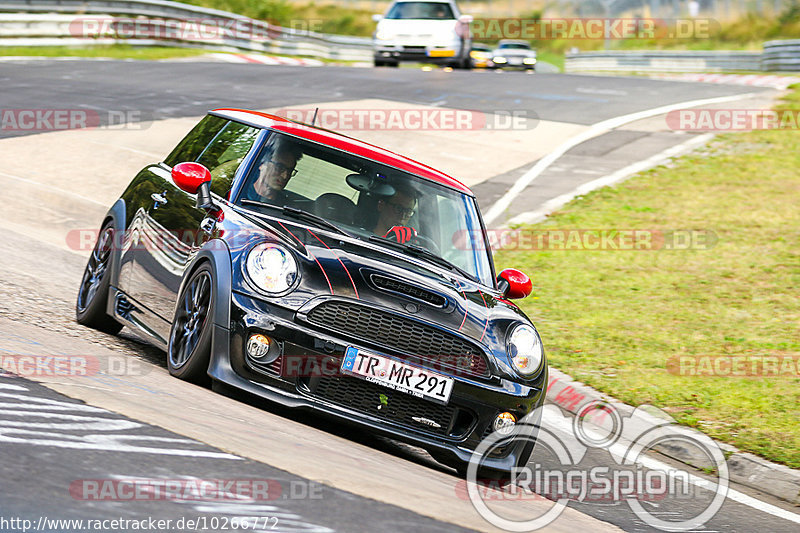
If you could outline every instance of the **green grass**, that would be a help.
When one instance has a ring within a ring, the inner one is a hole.
[[[657,405],[683,423],[745,450],[794,468],[800,467],[800,378],[706,377],[673,375],[667,371],[667,360],[674,356],[775,356],[800,354],[800,176],[800,136],[796,130],[733,133],[719,137],[709,148],[639,175],[616,187],[599,190],[573,201],[540,224],[524,229],[706,229],[714,232],[719,240],[712,249],[641,251],[500,251],[495,258],[500,269],[514,266],[532,275],[535,298],[524,299],[520,304],[540,329],[551,365],[627,403]],[[800,110],[800,92],[797,87],[781,106]]]
[[[109,46],[67,47],[0,47],[0,55],[7,56],[67,57],[105,58],[120,59],[155,60],[173,58],[190,57],[210,53],[206,50],[171,47],[134,47],[127,45],[113,45]]]
[[[279,0],[179,0],[185,3],[227,11],[286,27],[325,33],[361,36],[371,36],[375,28],[375,24],[371,19],[372,11],[368,10],[348,8],[331,4],[320,5],[313,2],[303,4]]]
[[[184,48],[174,47],[134,47],[126,45],[114,45],[110,46],[84,47],[12,47],[6,48],[0,47],[0,56],[62,57],[104,58],[119,59],[153,60],[190,57],[207,54],[216,53],[213,50]],[[325,58],[314,58],[324,63],[342,65],[351,65],[357,62]],[[262,52],[254,51],[250,52],[242,51],[238,53],[262,54]],[[280,57],[301,57],[283,55]]]
[[[559,71],[564,71],[565,55],[557,53],[544,49],[545,50],[537,50],[537,59],[551,64],[557,67]]]

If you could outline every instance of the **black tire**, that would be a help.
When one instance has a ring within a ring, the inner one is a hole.
[[[171,328],[167,351],[167,363],[170,374],[183,380],[204,385],[209,384],[208,369],[210,359],[214,309],[216,302],[212,269],[209,264],[204,263],[195,270],[184,285],[176,303],[176,309]]]
[[[110,334],[117,334],[124,326],[106,313],[109,295],[111,261],[114,247],[115,230],[112,222],[108,222],[101,228],[97,242],[87,263],[80,285],[76,301],[76,319],[78,323]]]

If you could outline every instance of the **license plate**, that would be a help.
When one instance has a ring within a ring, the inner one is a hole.
[[[522,60],[517,58],[513,58],[509,60],[509,63],[513,65],[520,65],[522,64]]]
[[[431,57],[451,57],[455,56],[455,51],[453,50],[430,50],[428,54],[430,58]]]
[[[341,368],[342,372],[368,381],[386,387],[442,404],[447,404],[451,394],[454,380],[449,377],[414,366],[400,362],[353,347],[347,347]]]

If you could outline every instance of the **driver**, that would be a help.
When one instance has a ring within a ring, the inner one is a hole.
[[[377,204],[378,219],[373,231],[374,235],[386,236],[393,227],[398,226],[408,226],[409,219],[414,215],[416,208],[417,200],[415,191],[409,187],[395,186],[395,191],[394,195],[388,198],[379,200]]]
[[[252,190],[255,194],[248,195],[249,197],[260,201],[282,206],[291,204],[303,199],[299,194],[285,190],[286,185],[297,172],[296,165],[303,155],[300,147],[290,141],[279,138],[272,144],[272,148],[268,145],[258,169],[258,175],[252,186]]]

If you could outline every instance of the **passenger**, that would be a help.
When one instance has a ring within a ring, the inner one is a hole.
[[[399,187],[395,187],[395,194],[390,198],[379,200],[377,204],[378,219],[373,231],[374,235],[386,236],[393,227],[398,226],[408,226],[409,220],[413,215],[416,207],[416,193],[412,188]],[[403,243],[409,239],[403,239]]]

